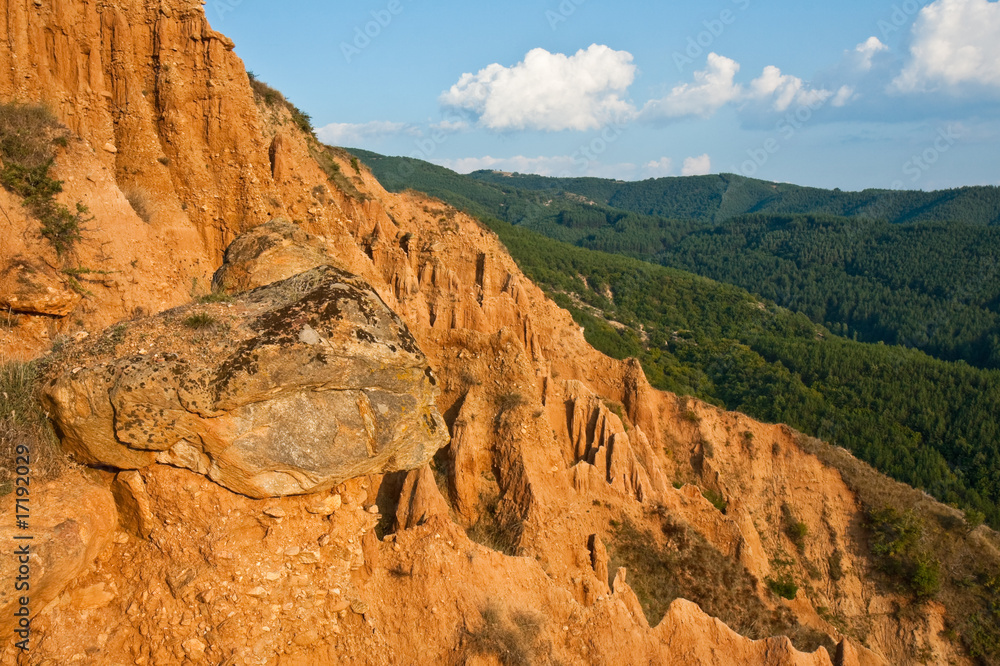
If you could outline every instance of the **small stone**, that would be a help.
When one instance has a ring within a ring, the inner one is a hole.
[[[269,581],[278,581],[281,577],[281,572],[267,572],[264,576],[265,579]]]
[[[304,564],[317,564],[320,560],[320,556],[318,552],[312,551],[303,551],[299,556],[299,561]]]
[[[329,534],[322,534],[318,539],[318,543],[322,548],[329,544],[331,538]]]
[[[299,334],[299,340],[303,343],[312,346],[319,344],[322,340],[319,334],[309,325],[305,325]]]
[[[112,154],[117,154],[118,150],[112,143],[108,142],[102,147],[105,151]]]
[[[182,648],[187,655],[193,659],[199,659],[202,657],[207,646],[204,642],[196,638],[192,638],[182,643]]]
[[[367,603],[360,599],[355,599],[350,602],[350,607],[353,612],[357,614],[363,614],[367,612],[369,608]]]
[[[373,504],[367,509],[370,514],[378,514],[379,512],[378,506]]]
[[[262,597],[267,595],[267,590],[261,586],[257,586],[247,592],[248,595],[254,597]]]
[[[264,510],[264,513],[269,516],[275,518],[284,518],[287,514],[283,509],[279,507],[269,507]]]
[[[293,557],[297,556],[301,552],[301,548],[296,546],[287,548],[284,552],[284,554],[289,557]]]

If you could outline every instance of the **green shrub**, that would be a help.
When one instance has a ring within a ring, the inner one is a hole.
[[[840,550],[835,550],[830,556],[828,562],[829,566],[830,578],[834,581],[838,581],[842,579],[844,574],[843,566],[842,562],[843,556]]]
[[[702,489],[702,496],[715,506],[720,512],[725,513],[728,507],[728,502],[722,494],[712,489]]]
[[[798,520],[793,513],[790,506],[786,504],[783,507],[783,526],[786,534],[800,552],[804,552],[805,546],[805,538],[808,533],[808,526],[803,522]]]
[[[872,552],[875,557],[879,569],[897,581],[901,588],[908,590],[920,598],[929,598],[935,595],[940,586],[940,563],[921,548],[920,542],[923,531],[922,524],[912,511],[901,512],[891,507],[869,511],[869,524],[872,534]]]
[[[766,577],[765,581],[769,589],[777,596],[789,600],[795,599],[798,590],[798,586],[790,576],[786,574],[774,579]]]
[[[52,151],[53,135],[59,130],[56,120],[44,107],[14,103],[0,104],[0,157],[3,161],[3,167],[0,171],[0,183],[4,188],[22,198],[26,210],[40,222],[40,235],[47,240],[60,257],[68,254],[82,237],[84,226],[91,218],[87,217],[89,210],[81,203],[77,203],[74,212],[54,199],[62,190],[62,181],[51,178],[49,174],[54,158]]]

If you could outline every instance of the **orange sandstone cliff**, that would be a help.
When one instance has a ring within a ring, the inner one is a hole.
[[[835,664],[972,663],[946,635],[945,611],[934,603],[908,613],[914,602],[875,583],[860,502],[839,471],[803,448],[801,435],[649,387],[637,362],[616,362],[588,347],[578,326],[521,273],[495,235],[475,220],[421,194],[388,194],[368,172],[300,130],[286,107],[256,96],[231,41],[208,26],[201,3],[182,0],[3,0],[0,4],[0,100],[45,103],[69,131],[53,165],[64,204],[85,203],[92,217],[70,254],[57,255],[15,194],[0,189],[0,297],[17,317],[18,325],[0,328],[0,344],[9,356],[34,357],[60,342],[49,376],[72,390],[74,376],[123,358],[154,365],[178,348],[211,360],[220,330],[186,330],[179,317],[157,314],[215,292],[234,296],[201,306],[208,321],[227,321],[241,293],[330,265],[358,276],[402,319],[434,374],[437,410],[449,432],[428,466],[376,469],[299,496],[213,481],[209,468],[161,454],[72,470],[33,489],[38,539],[31,651],[20,652],[10,638],[10,572],[0,571],[4,664],[448,664]],[[789,512],[808,527],[808,540],[794,544],[783,527]],[[199,415],[208,432],[235,414],[217,406]],[[797,580],[795,599],[777,598],[767,581]],[[313,344],[299,320],[289,320],[294,344]],[[0,526],[6,548],[15,528]],[[9,516],[14,497],[0,498]]]

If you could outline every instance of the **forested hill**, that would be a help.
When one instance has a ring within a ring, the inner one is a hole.
[[[732,174],[663,178],[629,182],[590,178],[556,178],[489,171],[478,171],[468,175],[474,179],[505,189],[532,190],[575,194],[594,202],[630,212],[681,219],[694,219],[721,222],[746,213],[791,214],[821,214],[879,219],[894,223],[925,221],[961,220],[971,224],[991,225],[1000,224],[1000,187],[970,187],[932,192],[870,189],[859,192],[847,192],[768,182]]]
[[[387,188],[396,191],[409,187],[433,194],[437,190],[460,194],[476,202],[489,201],[495,206],[509,197],[519,198],[529,192],[538,192],[576,202],[587,202],[628,212],[684,220],[719,222],[747,213],[802,214],[821,214],[879,219],[892,223],[959,220],[975,225],[1000,225],[1000,188],[989,186],[966,187],[932,192],[870,189],[859,192],[848,192],[776,183],[730,174],[663,178],[632,182],[594,178],[558,178],[493,171],[478,171],[465,176],[421,160],[383,156],[367,151],[352,149],[375,173]],[[476,181],[489,187],[475,187],[468,181]]]
[[[390,190],[419,189],[473,214],[493,217],[581,247],[631,256],[733,284],[804,315],[846,338],[918,348],[943,360],[962,360],[981,368],[1000,368],[1000,225],[996,225],[998,188],[978,187],[929,193],[876,191],[847,193],[771,183],[727,175],[653,180],[635,183],[595,179],[561,179],[483,172],[465,176],[425,162],[356,151]],[[748,209],[748,205],[732,206],[739,188],[739,196],[770,212],[741,213],[731,218],[717,212]],[[636,211],[670,210],[680,218]],[[832,216],[853,210],[865,212],[854,217]],[[875,208],[893,213],[880,217],[869,216]],[[713,209],[724,221],[705,219]],[[774,213],[779,208],[796,209],[795,213]]]

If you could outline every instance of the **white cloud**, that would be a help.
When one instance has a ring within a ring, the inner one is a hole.
[[[608,164],[590,162],[584,167],[579,157],[567,156],[550,156],[528,157],[520,155],[506,158],[497,158],[490,156],[453,159],[432,160],[436,163],[460,173],[467,173],[485,169],[506,172],[528,173],[556,177],[580,177],[585,176],[628,179],[634,177],[637,170],[636,165],[630,163]]]
[[[711,173],[711,159],[707,153],[698,157],[689,157],[684,160],[682,171],[682,176],[687,176],[706,175]]]
[[[751,82],[748,97],[771,104],[774,110],[781,112],[785,111],[793,104],[814,107],[826,101],[834,93],[823,89],[811,89],[800,79],[794,76],[782,74],[780,68],[773,66],[766,66],[760,76]]]
[[[322,141],[328,144],[340,146],[354,145],[370,140],[404,133],[414,135],[420,135],[419,130],[408,124],[386,121],[373,121],[361,124],[341,123],[332,123],[316,130],[317,137]]]
[[[854,55],[857,60],[858,67],[865,71],[871,70],[874,56],[878,53],[888,50],[888,46],[884,45],[877,37],[873,36],[867,40],[857,45],[854,51]]]
[[[735,78],[741,67],[738,62],[713,52],[709,54],[706,69],[694,73],[694,81],[674,87],[666,97],[648,102],[643,110],[643,115],[652,118],[675,118],[687,116],[709,117],[725,105],[754,103],[768,107],[774,111],[783,112],[793,105],[816,107],[835,95],[830,90],[811,88],[802,79],[782,73],[778,67],[767,65],[759,77],[751,81],[747,88],[736,82]],[[846,104],[847,98],[841,97],[841,102]]]
[[[465,119],[457,119],[453,120],[449,119],[445,119],[438,123],[430,124],[430,130],[435,131],[450,133],[460,132],[469,129],[470,125]]]
[[[670,176],[673,172],[673,160],[667,157],[662,157],[661,159],[648,162],[643,167],[643,173],[649,177],[656,178]]]
[[[740,98],[742,94],[742,87],[734,82],[735,76],[741,67],[738,62],[714,53],[709,53],[706,69],[695,72],[694,83],[687,83],[674,87],[664,99],[649,101],[642,112],[653,117],[672,118],[687,116],[709,116],[723,106]]]
[[[634,80],[636,67],[632,64],[633,56],[625,51],[615,51],[607,46],[595,44],[570,56],[536,48],[529,52],[523,61],[511,67],[493,64],[474,74],[465,72],[451,89],[441,95],[440,100],[444,105],[468,110],[478,115],[480,124],[492,130],[514,130],[535,129],[553,131],[598,129],[616,120],[631,117],[635,109],[622,97]]]
[[[838,90],[831,101],[831,105],[838,108],[843,107],[849,102],[856,98],[855,87],[848,85],[843,85]]]
[[[921,10],[913,26],[909,60],[899,75],[891,84],[890,90],[905,93],[949,89],[954,91],[956,87],[970,85],[1000,88],[1000,3],[987,0],[936,0]]]

